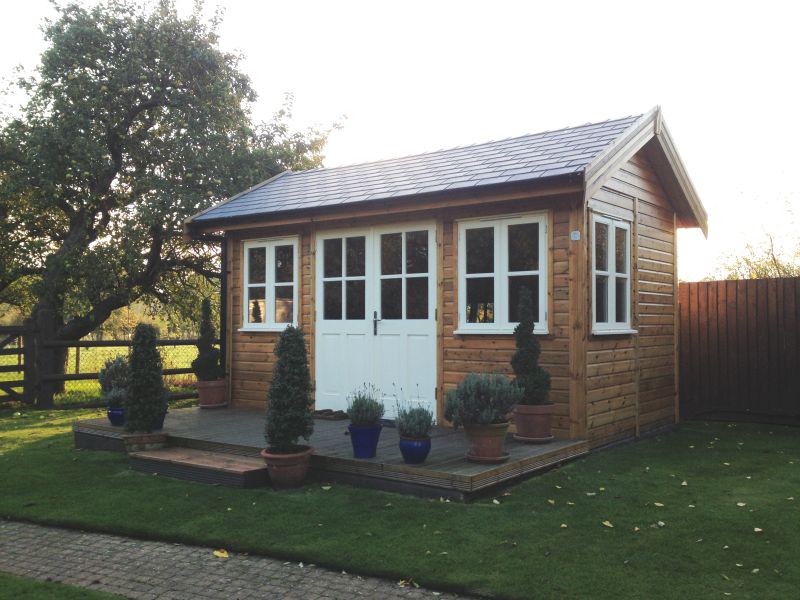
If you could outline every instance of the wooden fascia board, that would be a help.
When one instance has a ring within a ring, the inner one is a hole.
[[[227,231],[236,231],[269,227],[322,223],[352,218],[364,218],[388,215],[398,215],[454,207],[459,207],[531,198],[554,197],[578,194],[583,191],[583,186],[579,180],[575,179],[564,183],[557,183],[504,192],[495,191],[469,195],[431,198],[426,197],[414,198],[399,201],[393,199],[370,202],[368,206],[355,206],[349,207],[340,205],[324,210],[299,211],[291,214],[263,215],[245,218],[240,221],[224,221],[204,223],[194,222],[184,224],[184,238],[191,239],[206,232]]]

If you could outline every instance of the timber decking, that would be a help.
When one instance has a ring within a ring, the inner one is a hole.
[[[432,450],[426,462],[418,466],[405,465],[399,452],[397,429],[384,426],[375,459],[354,459],[347,429],[348,421],[316,420],[314,433],[309,443],[316,449],[311,462],[312,476],[329,481],[344,481],[356,484],[424,495],[462,498],[469,495],[555,465],[588,453],[587,441],[581,440],[558,440],[542,445],[523,444],[508,438],[506,448],[510,455],[509,461],[498,465],[471,464],[463,458],[468,446],[464,432],[441,427],[434,428]],[[164,430],[169,436],[168,445],[210,452],[256,458],[263,446],[263,410],[236,408],[208,411],[192,408],[173,410],[167,416]],[[98,448],[98,439],[122,439],[120,428],[112,427],[106,419],[78,420],[73,426],[76,447]]]
[[[155,473],[171,477],[206,483],[248,488],[266,485],[269,480],[266,464],[263,459],[178,447],[168,447],[157,450],[137,452],[129,455],[131,467],[136,470],[148,473]]]

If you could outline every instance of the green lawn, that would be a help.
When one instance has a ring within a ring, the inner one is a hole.
[[[252,552],[397,579],[411,579],[424,585],[513,598],[792,598],[800,587],[800,430],[760,425],[690,424],[671,434],[593,455],[472,504],[450,503],[357,489],[342,485],[311,485],[301,491],[239,490],[189,483],[132,472],[120,454],[72,450],[68,417],[60,413],[0,414],[0,516]]]
[[[120,596],[113,595],[59,583],[47,582],[0,573],[0,597],[30,600],[47,600],[55,598],[62,600],[111,600],[121,598]]]

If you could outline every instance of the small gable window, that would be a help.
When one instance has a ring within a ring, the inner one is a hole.
[[[298,237],[285,238],[264,240],[252,240],[244,242],[243,281],[243,329],[258,330],[281,330],[290,324],[297,325],[298,251]]]
[[[547,216],[542,213],[458,222],[458,235],[459,313],[457,334],[472,333],[511,333],[519,320],[519,304],[522,291],[527,288],[532,294],[535,319],[535,334],[547,333],[547,264]]]
[[[630,223],[593,213],[592,218],[593,252],[592,257],[593,292],[592,298],[593,330],[595,334],[631,333],[631,270],[630,247]]]

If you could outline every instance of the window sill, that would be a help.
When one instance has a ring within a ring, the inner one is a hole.
[[[591,334],[595,336],[614,335],[629,335],[638,334],[638,330],[632,329],[607,329],[609,330],[602,329],[598,330],[594,329]]]
[[[237,331],[243,333],[256,333],[263,332],[267,333],[272,332],[281,332],[286,329],[290,325],[294,325],[295,327],[298,325],[291,323],[284,324],[280,324],[260,326],[245,326],[238,329]]]
[[[504,328],[482,329],[460,328],[453,331],[453,335],[513,335],[514,331],[514,328]],[[534,335],[548,335],[549,333],[548,329],[536,328],[534,330]]]

